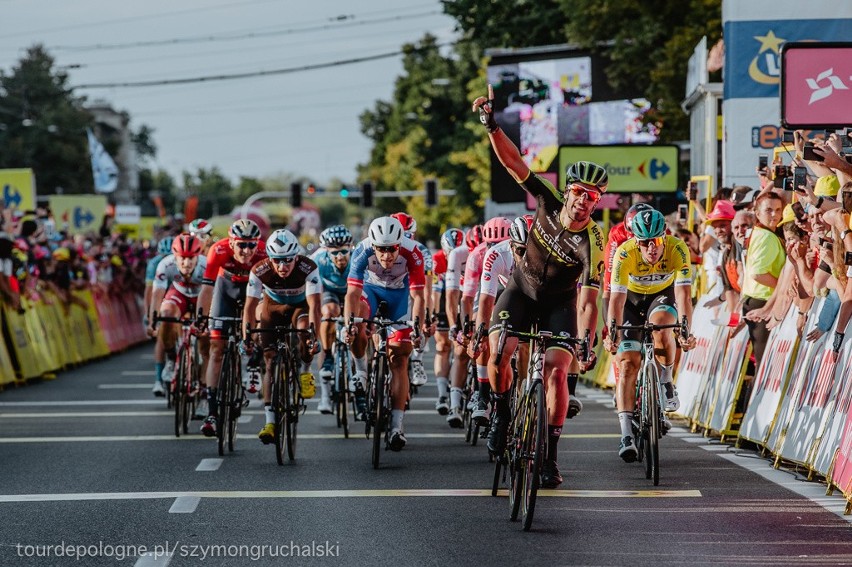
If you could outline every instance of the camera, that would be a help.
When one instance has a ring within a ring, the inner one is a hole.
[[[788,186],[791,182],[785,182],[786,179],[791,177],[792,172],[790,171],[790,167],[782,164],[776,164],[773,169],[773,187],[775,188],[791,190]]]
[[[833,244],[831,240],[820,238],[819,241],[820,246],[828,250],[832,250],[833,248]]]
[[[684,204],[680,204],[678,207],[678,222],[684,224],[688,223],[688,205]]]
[[[844,264],[847,266],[852,266],[852,252],[845,252],[844,255]]]
[[[799,187],[801,186],[805,186],[807,182],[807,169],[802,167],[794,168],[792,191],[803,193],[805,191]]]
[[[686,198],[691,201],[698,199],[698,189],[697,182],[693,181],[689,181],[687,188],[686,194]]]
[[[758,168],[761,172],[762,171],[766,169],[768,165],[768,155],[764,154],[760,154],[759,157],[758,164]]]
[[[792,130],[783,130],[782,135],[782,142],[785,143],[793,143],[794,141],[794,131]]]
[[[814,143],[805,143],[803,150],[803,159],[807,161],[811,161],[824,162],[824,157],[817,155],[814,151]]]
[[[791,204],[791,208],[794,214],[796,219],[800,222],[804,222],[807,220],[807,216],[801,203],[799,202],[795,202]]]

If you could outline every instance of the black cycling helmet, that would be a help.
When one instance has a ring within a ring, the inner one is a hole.
[[[566,184],[577,183],[582,183],[596,187],[602,192],[606,192],[608,184],[608,175],[605,168],[592,162],[584,161],[579,161],[568,166],[566,170]]]
[[[343,225],[335,225],[324,230],[320,235],[319,241],[321,247],[338,247],[351,245],[353,242],[353,237],[349,230]]]

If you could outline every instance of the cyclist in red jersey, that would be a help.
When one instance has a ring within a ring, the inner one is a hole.
[[[210,248],[198,303],[200,314],[210,314],[210,357],[206,373],[207,393],[209,412],[201,428],[201,432],[208,437],[216,436],[217,391],[226,341],[221,332],[229,322],[215,319],[219,317],[236,317],[240,315],[240,304],[244,302],[251,268],[257,263],[267,258],[259,227],[252,220],[240,219],[233,223],[229,230],[229,237],[219,241]]]

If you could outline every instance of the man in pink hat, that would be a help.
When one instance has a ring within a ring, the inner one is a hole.
[[[701,248],[703,256],[703,264],[707,280],[707,288],[713,295],[721,295],[723,283],[721,279],[722,259],[726,247],[730,248],[731,234],[731,223],[735,214],[733,203],[727,200],[718,200],[705,221],[707,226],[701,241]]]

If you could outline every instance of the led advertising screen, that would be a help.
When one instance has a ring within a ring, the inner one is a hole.
[[[852,125],[852,42],[819,43],[815,42],[792,42],[784,45],[781,50],[781,122],[788,129],[837,129]]]

